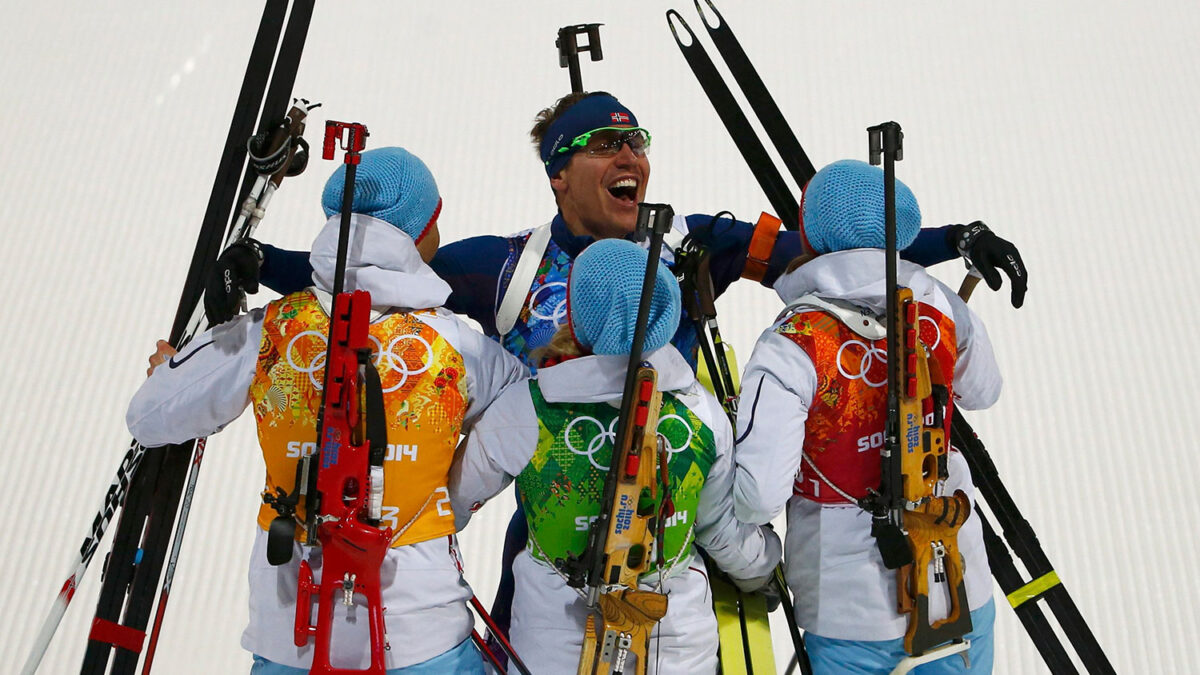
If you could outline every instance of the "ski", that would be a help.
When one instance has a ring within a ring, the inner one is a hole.
[[[816,172],[814,167],[746,53],[723,17],[711,0],[704,0],[718,21],[716,25],[710,22],[699,1],[694,0],[696,9],[712,40],[766,133],[778,151],[785,166],[801,191]]]
[[[678,12],[672,9],[665,14],[673,37],[700,84],[772,206],[788,229],[796,230],[799,226],[799,205],[747,118],[694,32]],[[680,35],[680,28],[690,37],[690,42],[685,44]]]
[[[102,571],[102,587],[82,669],[84,673],[105,673],[113,646],[116,650],[111,672],[132,673],[137,666],[155,593],[189,466],[198,470],[198,458],[194,458],[196,443],[148,449],[132,443],[84,542],[74,569],[56,600],[22,673],[34,673],[118,505],[122,506],[112,547]],[[245,163],[246,140],[251,135],[274,62],[274,81],[292,81],[299,56],[298,50],[290,64],[275,56],[289,7],[289,0],[266,0],[220,164],[170,336],[171,345],[182,348],[195,332],[188,328],[203,293],[205,274],[218,254],[233,206],[235,191]],[[306,32],[313,0],[293,5],[285,36]],[[279,120],[279,109],[263,109],[263,121]]]
[[[1056,673],[1076,673],[1057,636],[1050,630],[1046,618],[1035,603],[1044,599],[1065,635],[1088,672],[1094,675],[1116,672],[1042,548],[1032,527],[1022,514],[1002,481],[986,448],[962,415],[956,412],[951,423],[952,444],[961,451],[967,461],[974,484],[999,523],[1004,535],[1002,541],[978,507],[975,513],[982,519],[989,565],[1012,607],[1048,666]],[[1013,564],[1010,546],[1032,579],[1024,582]]]

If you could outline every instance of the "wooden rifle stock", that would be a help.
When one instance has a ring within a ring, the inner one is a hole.
[[[635,394],[626,404],[631,427],[628,443],[615,449],[609,471],[616,472],[616,491],[611,505],[612,515],[603,552],[603,582],[598,600],[599,626],[594,613],[588,616],[577,675],[625,673],[631,659],[634,673],[645,674],[650,634],[667,609],[667,596],[661,593],[639,590],[638,579],[653,568],[652,554],[664,514],[659,511],[663,500],[659,489],[658,472],[660,465],[665,467],[667,458],[657,432],[662,393],[657,390],[655,370],[644,363],[637,371]],[[610,586],[620,587],[610,592],[604,589]]]

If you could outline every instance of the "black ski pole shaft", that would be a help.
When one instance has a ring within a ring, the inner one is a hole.
[[[808,657],[806,648],[795,617],[793,604],[783,571],[783,565],[776,565],[773,575],[773,582],[779,595],[781,608],[784,612],[790,636],[793,642],[795,663],[799,666],[802,675],[812,675],[812,668]]]
[[[154,619],[146,648],[142,671],[142,675],[149,675],[158,643],[175,572],[182,546],[183,539],[198,476],[206,445],[206,438],[197,439],[194,446],[191,469],[188,474],[188,480],[185,487],[170,554],[167,562],[162,585],[159,591],[159,599],[154,615]]]
[[[580,93],[584,91],[582,81],[579,59],[579,52],[588,52],[592,61],[600,61],[603,57],[599,33],[599,27],[604,24],[591,23],[560,27],[555,43],[559,53],[560,67],[568,68],[572,93]],[[579,35],[587,35],[588,44],[581,46],[578,41]]]
[[[503,666],[496,655],[494,655],[483,638],[479,635],[478,631],[473,629],[471,632],[471,640],[482,655],[492,666],[496,673],[503,675],[507,675],[507,671]]]
[[[798,203],[744,113],[695,34],[679,13],[669,9],[666,14],[669,27],[676,42],[700,84],[767,198],[787,229],[796,230],[799,226],[799,208]],[[690,44],[685,44],[680,38],[676,23],[690,36]]]
[[[711,0],[704,0],[718,21],[718,25],[711,24],[699,0],[693,0],[697,10],[714,44],[746,98],[760,123],[778,152],[786,168],[800,189],[812,178],[816,170],[757,71],[726,21]]]

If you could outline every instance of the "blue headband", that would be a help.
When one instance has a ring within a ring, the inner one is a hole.
[[[569,145],[579,135],[598,128],[613,126],[639,126],[636,118],[632,112],[624,106],[614,97],[608,94],[600,93],[585,97],[570,107],[551,124],[543,137],[540,148],[540,156],[545,166],[547,177],[553,177],[565,166],[578,148]],[[568,147],[568,152],[558,152],[561,147]]]

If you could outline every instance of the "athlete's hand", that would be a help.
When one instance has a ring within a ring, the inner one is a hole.
[[[148,358],[150,365],[147,371],[147,377],[151,376],[156,368],[165,363],[173,356],[178,353],[167,341],[159,339],[156,343],[156,351]]]
[[[260,269],[263,259],[259,243],[251,239],[242,239],[232,244],[220,254],[205,284],[204,300],[205,312],[210,325],[214,326],[228,321],[245,309],[245,298],[247,293],[252,294],[257,293],[259,288]]]
[[[957,251],[973,266],[978,270],[984,280],[992,290],[999,290],[1002,284],[1001,271],[1009,277],[1011,288],[1011,303],[1016,308],[1022,307],[1027,287],[1027,272],[1018,250],[1013,244],[995,234],[980,220],[967,225],[954,226],[951,236]]]

